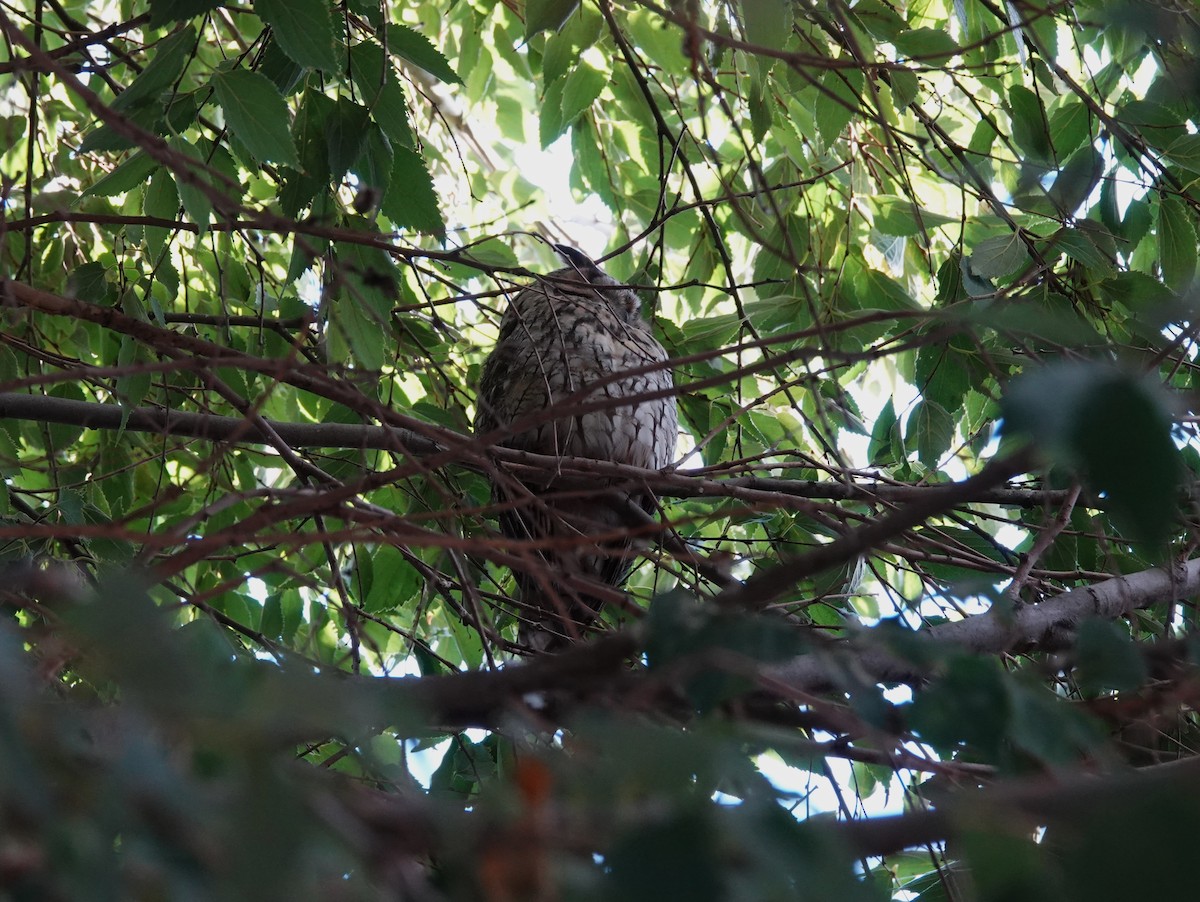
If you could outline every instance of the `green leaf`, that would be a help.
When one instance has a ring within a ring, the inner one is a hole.
[[[200,229],[201,235],[205,232],[210,221],[212,212],[212,203],[206,192],[197,183],[208,184],[208,177],[201,153],[191,142],[179,135],[168,139],[168,144],[175,153],[194,161],[193,165],[185,166],[182,173],[175,172],[176,187],[185,212]]]
[[[179,213],[180,201],[174,182],[169,173],[159,168],[152,176],[146,187],[143,198],[143,212],[146,216],[174,221]],[[162,253],[171,233],[170,229],[154,226],[147,226],[143,235],[152,259],[156,260]]]
[[[367,109],[345,97],[336,99],[334,108],[325,123],[329,171],[332,178],[338,182],[360,159],[366,146],[370,132],[368,125],[370,115]]]
[[[606,860],[607,898],[643,902],[673,898],[702,902],[715,902],[729,897],[724,885],[723,873],[717,864],[720,860],[722,837],[703,810],[681,811],[646,821],[623,834]]]
[[[1104,171],[1105,162],[1103,156],[1090,144],[1073,154],[1059,172],[1048,193],[1056,208],[1064,216],[1072,216],[1081,205],[1088,199]]]
[[[1011,233],[983,240],[975,245],[971,254],[965,258],[965,264],[971,275],[981,279],[992,279],[1012,275],[1029,265],[1030,259],[1028,251],[1019,234]]]
[[[66,453],[80,438],[84,432],[84,427],[68,424],[50,423],[45,427],[50,441],[50,448],[57,453]],[[61,383],[50,388],[47,393],[50,397],[76,401],[82,401],[87,400],[81,388],[73,383]]]
[[[1081,709],[1043,687],[1014,682],[1009,685],[1010,702],[1012,706],[1011,741],[1018,748],[1048,765],[1064,766],[1077,762],[1081,756],[1093,751],[1105,736]]]
[[[225,5],[225,0],[150,0],[150,17],[149,24],[151,28],[160,28],[175,21],[193,18]]]
[[[917,403],[907,422],[906,429],[906,444],[916,446],[919,460],[931,469],[937,468],[942,458],[949,449],[955,433],[955,420],[943,406],[934,401],[923,399]]]
[[[387,43],[388,51],[405,59],[442,81],[451,84],[463,84],[462,80],[450,65],[444,55],[434,47],[427,37],[406,26],[392,23],[387,27]]]
[[[1190,285],[1195,275],[1197,256],[1197,239],[1196,230],[1185,202],[1176,196],[1163,193],[1160,197],[1156,231],[1162,277],[1165,284],[1179,292]]]
[[[539,136],[542,149],[549,147],[559,137],[564,133],[569,123],[564,122],[562,115],[562,106],[563,92],[566,79],[557,79],[546,86],[539,112]]]
[[[350,53],[354,83],[374,120],[393,143],[413,149],[417,146],[409,124],[406,97],[389,60],[377,44],[365,42],[354,46]]]
[[[125,193],[144,183],[160,164],[140,150],[118,166],[83,192],[83,196],[111,196]]]
[[[288,216],[296,216],[301,208],[312,202],[318,193],[329,185],[331,178],[328,155],[327,124],[335,108],[335,102],[318,91],[308,90],[303,96],[293,129],[298,147],[301,169],[287,172],[280,195],[281,210]]]
[[[288,109],[281,95],[273,83],[263,75],[243,68],[217,74],[213,80],[216,97],[224,112],[226,124],[255,159],[264,162],[273,162],[295,167],[299,165],[298,153],[291,134]]]
[[[868,459],[871,466],[889,467],[903,461],[904,453],[893,400],[889,398],[873,425],[868,450]]]
[[[774,101],[763,94],[759,81],[756,79],[752,84],[748,100],[751,122],[752,133],[755,143],[761,142],[772,125]]]
[[[1060,159],[1073,152],[1092,137],[1092,113],[1083,102],[1078,100],[1071,100],[1054,111],[1049,118],[1049,132],[1053,139],[1053,144],[1057,155]]]
[[[71,272],[67,282],[67,290],[70,295],[84,301],[97,304],[104,302],[108,294],[109,288],[106,269],[103,263],[93,261],[80,265]]]
[[[397,550],[384,544],[372,552],[373,564],[373,578],[364,602],[364,607],[368,612],[375,613],[393,609],[410,598],[421,582],[420,574],[406,558]]]
[[[1054,161],[1052,145],[1044,108],[1040,99],[1034,92],[1020,85],[1015,85],[1009,88],[1010,113],[1012,121],[1013,139],[1017,146],[1026,153],[1035,162],[1052,165]]]
[[[864,85],[864,75],[857,69],[838,69],[826,72],[821,79],[813,110],[813,114],[822,143],[827,147],[834,142],[858,112],[860,107],[860,99]]]
[[[1002,402],[1006,430],[1032,438],[1053,463],[1078,470],[1093,492],[1106,494],[1114,519],[1134,537],[1155,548],[1162,544],[1175,527],[1183,468],[1179,452],[1171,437],[1171,419],[1158,387],[1113,367],[1098,363],[1064,362],[1032,370],[1013,380]]]
[[[1200,135],[1187,134],[1179,137],[1164,151],[1164,155],[1172,162],[1195,173],[1200,173]]]
[[[904,110],[918,97],[920,85],[916,75],[905,69],[892,69],[890,73],[893,96],[893,101],[897,111]]]
[[[906,29],[906,21],[895,9],[880,0],[859,0],[848,12],[877,40],[890,42],[899,34]]]
[[[869,199],[869,204],[874,210],[873,223],[876,230],[884,234],[903,237],[926,233],[935,227],[960,222],[958,218],[935,213],[917,206],[912,200],[903,197],[887,195],[877,195]]]
[[[445,233],[445,224],[440,213],[437,196],[424,161],[415,151],[398,146],[395,150],[391,180],[381,208],[383,212],[397,227],[412,229],[441,238]]]
[[[899,33],[892,41],[898,52],[903,56],[934,66],[943,64],[959,52],[959,48],[947,30],[923,27]]]
[[[527,40],[545,30],[559,31],[579,5],[579,0],[528,0],[525,4],[525,36]]]
[[[1105,690],[1130,691],[1140,688],[1147,676],[1146,664],[1127,630],[1110,621],[1095,619],[1083,621],[1078,630],[1075,651],[1078,662],[1076,676],[1081,691],[1087,695],[1094,696]]]
[[[1114,268],[1112,256],[1114,252],[1111,237],[1104,234],[1102,229],[1089,222],[1080,223],[1093,228],[1063,228],[1051,238],[1051,246],[1060,250],[1072,259],[1090,269],[1103,271],[1107,273],[1112,272]],[[1109,247],[1102,249],[1098,246],[1098,242],[1103,242],[1104,238],[1108,239],[1107,243]]]
[[[582,59],[566,78],[564,83],[561,103],[562,107],[562,123],[564,127],[569,126],[586,110],[590,108],[603,90],[608,81],[607,73],[599,71]]]
[[[793,15],[792,4],[783,0],[741,0],[741,5],[746,39],[751,44],[781,51],[785,46],[792,31]]]
[[[953,340],[949,342],[927,345],[918,350],[914,374],[914,384],[926,399],[937,403],[947,410],[960,410],[965,395],[970,387],[965,355]]]
[[[960,655],[950,662],[946,674],[914,698],[910,718],[915,731],[941,752],[951,751],[964,742],[985,754],[995,754],[1003,741],[1011,719],[1011,703],[999,668],[994,659]]]
[[[109,105],[112,110],[128,114],[140,107],[159,102],[161,93],[173,85],[182,73],[196,46],[197,34],[193,26],[189,25],[159,44],[153,59],[131,84]]]
[[[335,49],[335,35],[329,0],[254,0],[254,11],[271,27],[273,35],[282,50],[299,65],[327,72],[337,71],[339,64]]]

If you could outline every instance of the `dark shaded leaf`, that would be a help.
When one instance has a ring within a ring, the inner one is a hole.
[[[1033,438],[1054,463],[1078,469],[1092,489],[1107,496],[1114,516],[1133,536],[1153,546],[1160,545],[1174,528],[1182,470],[1179,454],[1170,436],[1171,422],[1164,403],[1152,385],[1112,367],[1088,363],[1061,363],[1030,371],[1011,383],[1002,403],[1006,430]]]
[[[288,109],[279,92],[269,79],[258,73],[243,69],[238,69],[217,74],[213,81],[217,98],[223,109],[227,125],[255,159],[266,162],[273,162],[295,167],[299,165],[297,150],[291,135]]]
[[[254,11],[271,27],[274,38],[285,53],[301,66],[331,72],[338,68],[338,56],[335,50],[335,36],[330,6],[327,0],[254,0]]]

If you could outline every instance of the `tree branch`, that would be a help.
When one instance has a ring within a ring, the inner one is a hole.
[[[981,654],[1019,651],[1025,648],[1060,648],[1069,641],[1082,620],[1090,618],[1114,619],[1163,600],[1187,598],[1200,592],[1200,558],[1195,558],[1166,570],[1155,568],[1071,590],[1037,604],[1017,607],[995,606],[986,613],[955,622],[938,625],[914,634],[914,639]],[[874,682],[913,682],[928,676],[927,669],[876,646],[864,648],[860,639],[841,646],[831,646],[832,650],[802,656],[769,670],[771,677],[794,688],[810,691],[833,688],[843,683],[842,673],[864,674]],[[871,630],[862,635],[869,642]]]
[[[592,487],[596,476],[643,481],[661,496],[681,498],[728,497],[750,503],[781,507],[802,506],[805,501],[860,501],[866,503],[900,503],[924,497],[945,487],[802,480],[753,476],[738,476],[716,479],[682,470],[664,472],[581,458],[561,458],[496,447],[490,453],[510,466],[514,474],[535,477],[553,474],[560,485],[574,479]],[[115,404],[96,403],[15,392],[0,392],[0,419],[16,419],[115,430],[197,438],[215,442],[236,441],[267,444],[267,438],[243,418],[179,412],[149,407],[125,408]],[[396,451],[399,447],[420,458],[444,452],[446,448],[432,438],[400,426],[291,423],[266,419],[272,430],[292,448],[335,448]],[[1029,507],[1060,503],[1067,497],[1065,491],[995,487],[974,492],[963,501]],[[464,467],[482,472],[484,468],[471,462],[460,462]],[[459,436],[462,443],[471,441],[468,436]]]
[[[886,855],[910,848],[943,841],[965,829],[979,831],[1003,825],[1006,832],[1012,829],[1014,814],[1026,821],[1029,828],[1059,822],[1078,822],[1101,815],[1116,822],[1123,812],[1155,807],[1165,795],[1195,799],[1200,793],[1200,758],[1192,758],[1106,776],[1077,776],[1064,779],[1043,778],[1013,782],[986,790],[955,793],[939,804],[938,809],[845,822],[831,828],[844,841],[856,857]]]

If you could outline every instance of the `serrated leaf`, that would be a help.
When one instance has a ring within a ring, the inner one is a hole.
[[[889,42],[906,29],[906,21],[895,9],[880,0],[859,0],[848,12],[876,39]]]
[[[442,81],[451,84],[463,84],[462,80],[441,52],[435,48],[426,36],[406,26],[398,24],[390,24],[387,29],[387,41],[388,51],[407,60]]]
[[[216,97],[224,112],[226,124],[254,158],[262,162],[273,162],[295,167],[299,165],[298,153],[290,131],[291,125],[287,106],[275,85],[263,75],[244,69],[236,69],[215,75],[213,82]]]
[[[741,0],[746,39],[751,44],[777,50],[783,50],[792,31],[793,15],[792,4],[784,0]]]
[[[396,147],[390,183],[381,207],[384,214],[398,227],[409,228],[441,238],[445,233],[445,224],[439,209],[438,199],[423,159],[416,152],[404,147]]]
[[[934,401],[947,410],[958,410],[969,387],[969,378],[964,357],[950,342],[925,345],[918,351],[914,372],[915,386],[927,400]]]
[[[821,140],[827,146],[837,139],[859,110],[864,78],[860,71],[853,69],[840,69],[827,71],[821,79],[813,110],[813,114]]]
[[[1200,173],[1200,135],[1188,134],[1178,138],[1164,151],[1164,155],[1172,162],[1193,172]]]
[[[910,447],[916,445],[919,460],[926,466],[932,469],[938,466],[942,457],[949,449],[954,436],[955,424],[953,417],[942,405],[930,400],[924,399],[919,401],[910,415],[906,427],[906,442]]]
[[[564,127],[569,126],[586,110],[590,108],[603,90],[608,81],[607,73],[600,71],[582,59],[564,80],[561,104],[562,108],[562,123]]]
[[[1104,158],[1090,143],[1072,155],[1060,170],[1048,192],[1050,198],[1062,216],[1071,216],[1088,199],[1104,171]]]
[[[368,128],[369,112],[363,107],[347,98],[337,98],[333,110],[326,121],[325,130],[330,174],[334,180],[340,180],[359,160],[366,146],[370,132]]]
[[[1049,117],[1049,132],[1053,139],[1053,145],[1060,159],[1073,152],[1091,137],[1091,112],[1082,101],[1072,100],[1055,110]]]
[[[1036,162],[1044,164],[1053,164],[1054,160],[1048,125],[1043,105],[1037,94],[1021,85],[1015,85],[1009,88],[1009,97],[1014,143]]]
[[[161,219],[174,220],[178,216],[180,202],[174,181],[168,173],[160,169],[154,173],[147,185],[143,197],[143,213],[147,216]],[[162,252],[170,234],[170,229],[154,226],[145,227],[144,239],[152,259],[157,259]]]
[[[915,74],[905,69],[894,69],[890,71],[894,105],[898,111],[905,109],[915,100],[919,93],[919,82]]]
[[[186,139],[180,136],[174,136],[168,139],[168,143],[172,150],[198,164],[186,166],[186,175],[175,173],[176,187],[185,211],[192,220],[199,227],[201,235],[205,232],[210,221],[212,212],[212,203],[206,192],[197,185],[197,181],[208,182],[207,176],[204,172],[203,158],[198,149]]]
[[[889,399],[880,412],[872,428],[868,449],[868,459],[871,466],[891,466],[903,459],[903,447],[901,442],[898,423],[893,400]]]
[[[68,296],[73,297],[96,304],[103,302],[108,293],[109,287],[107,280],[107,273],[104,264],[94,261],[80,265],[70,273],[67,282],[66,289]]]
[[[159,164],[143,152],[139,151],[83,192],[83,196],[111,196],[125,193],[142,184],[158,168]]]
[[[280,196],[280,206],[285,215],[295,216],[302,207],[313,201],[319,191],[328,185],[331,179],[328,156],[328,142],[326,136],[326,125],[335,107],[335,102],[318,91],[310,90],[304,93],[293,129],[298,147],[301,166],[300,170],[288,170]]]
[[[49,423],[46,428],[50,442],[51,448],[60,453],[68,450],[83,435],[84,427],[69,424]],[[51,387],[46,393],[51,397],[76,401],[82,401],[87,400],[81,388],[73,383],[64,383]]]
[[[1112,258],[1098,247],[1091,233],[1082,229],[1072,229],[1064,228],[1051,239],[1052,246],[1060,250],[1072,259],[1090,269],[1112,271],[1114,266]]]
[[[557,79],[546,86],[539,114],[539,138],[542,149],[549,147],[565,130],[568,123],[564,123],[562,115],[562,104],[563,90],[566,79]]]
[[[964,261],[971,275],[981,279],[993,279],[1011,275],[1027,266],[1030,261],[1028,250],[1017,233],[1013,233],[987,239],[975,245],[972,252]]]
[[[761,142],[773,123],[773,102],[765,97],[758,80],[754,80],[748,100],[752,133],[755,144]]]
[[[1002,742],[1011,719],[1011,703],[1000,671],[994,659],[978,656],[960,656],[950,662],[945,675],[914,697],[909,721],[918,733],[940,751],[950,750],[963,741],[986,754],[994,752]]]
[[[892,42],[901,55],[934,66],[941,65],[959,52],[959,48],[949,33],[942,29],[923,27],[903,32],[895,36]]]
[[[414,149],[416,145],[409,123],[406,97],[389,60],[385,56],[381,47],[373,43],[365,42],[357,45],[350,51],[354,82],[374,120],[393,143]]]
[[[1179,197],[1164,194],[1160,197],[1157,224],[1157,242],[1159,250],[1161,272],[1164,283],[1176,291],[1182,290],[1190,285],[1195,274],[1197,257],[1197,234],[1186,205]]]
[[[299,65],[327,72],[337,71],[338,64],[332,15],[328,0],[255,0],[254,10],[271,28],[275,39],[283,51]]]
[[[158,46],[152,60],[124,91],[110,105],[110,109],[127,114],[140,106],[157,102],[161,93],[174,84],[183,71],[196,44],[197,35],[194,27],[189,25],[176,34],[162,41]]]
[[[876,230],[884,234],[902,237],[908,237],[923,233],[938,226],[960,222],[958,218],[939,214],[919,207],[908,198],[891,195],[878,195],[870,198],[869,203],[874,211],[873,224]]]

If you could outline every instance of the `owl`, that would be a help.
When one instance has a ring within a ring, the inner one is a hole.
[[[664,350],[641,315],[639,298],[579,251],[556,244],[567,266],[540,278],[516,294],[502,318],[498,341],[483,365],[474,428],[477,435],[503,430],[500,445],[545,455],[579,457],[662,470],[674,460],[678,428],[672,378]],[[493,497],[501,505],[500,528],[506,537],[540,543],[514,571],[519,593],[521,644],[534,651],[556,651],[578,638],[599,613],[606,589],[619,590],[633,568],[630,504],[651,513],[655,501],[648,488],[598,480],[594,490],[496,480]]]

